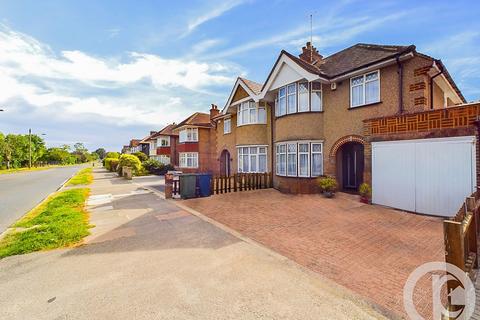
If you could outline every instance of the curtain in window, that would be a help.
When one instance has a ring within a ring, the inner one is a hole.
[[[297,146],[296,144],[288,144],[287,147],[287,151],[288,155],[287,160],[287,175],[292,176],[296,176],[297,174],[297,154],[296,150]]]
[[[380,94],[379,89],[379,85],[378,72],[374,72],[374,73],[367,74],[365,77],[365,104],[372,103],[379,101]]]
[[[287,86],[288,94],[288,113],[295,113],[297,108],[296,101],[296,85],[295,83]]]
[[[322,92],[320,91],[312,91],[312,97],[311,95],[312,102],[311,111],[321,111],[322,109]]]
[[[308,143],[306,144],[300,144],[298,145],[299,151],[299,176],[308,176],[309,174],[309,148],[309,144]]]
[[[298,111],[300,112],[309,111],[309,99],[308,82],[304,82],[306,83],[299,83],[298,86]]]

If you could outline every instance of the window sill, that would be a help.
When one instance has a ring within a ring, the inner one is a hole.
[[[237,127],[240,127],[254,125],[265,125],[268,123],[250,123],[248,124],[242,124],[238,125],[237,123]]]
[[[320,111],[304,111],[292,113],[284,114],[286,115],[275,116],[275,119],[282,118],[288,116],[302,114],[317,114],[325,112],[322,110]]]
[[[275,174],[276,176],[284,178],[288,178],[301,179],[315,179],[322,176],[323,175],[317,176],[289,176],[285,175]]]
[[[350,106],[348,109],[348,110],[352,110],[360,108],[372,106],[377,105],[382,103],[382,101],[376,101],[378,102],[374,102],[366,104],[355,106],[354,107]]]
[[[224,136],[225,135],[231,134],[231,132],[224,132]]]
[[[196,140],[198,141],[187,141],[179,142],[179,144],[190,143],[197,143],[200,141]]]

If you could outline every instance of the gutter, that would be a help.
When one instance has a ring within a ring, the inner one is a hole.
[[[433,96],[433,87],[434,79],[438,76],[442,75],[444,73],[444,69],[440,67],[440,69],[437,65],[437,60],[434,60],[434,63],[432,67],[436,67],[439,68],[440,71],[436,74],[431,77],[430,78],[430,109],[432,110],[434,109]]]
[[[398,87],[399,93],[399,114],[402,114],[403,112],[403,66],[400,60],[399,56],[397,56],[396,59],[397,64],[398,68],[399,80],[399,89]]]

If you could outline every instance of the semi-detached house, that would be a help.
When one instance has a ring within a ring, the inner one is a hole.
[[[358,44],[326,57],[322,55],[308,42],[298,57],[282,50],[265,82],[261,84],[242,78],[237,79],[222,113],[213,117],[216,146],[210,170],[223,175],[241,172],[271,172],[273,176],[273,186],[282,192],[297,193],[318,192],[316,177],[324,175],[335,176],[341,190],[356,191],[362,182],[368,182],[379,189],[372,179],[372,147],[377,144],[366,135],[364,122],[373,118],[383,118],[437,109],[444,109],[466,103],[465,99],[441,61],[416,51],[415,45],[405,46]],[[386,175],[389,164],[375,167],[375,177]]]

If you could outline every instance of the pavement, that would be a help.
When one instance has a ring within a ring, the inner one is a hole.
[[[65,167],[60,167],[36,171],[27,171],[0,175],[0,234],[6,230],[9,226],[37,205],[46,197],[51,193],[57,190],[64,181],[68,179],[79,170],[80,166],[69,166]]]
[[[0,261],[0,319],[379,319],[385,318],[361,300],[313,273],[259,245],[245,241],[185,209],[178,207],[174,201],[163,199],[161,195],[135,181],[127,181],[97,169],[88,206],[94,228],[83,246],[6,258]]]
[[[390,317],[405,317],[403,298],[403,289],[409,275],[419,266],[427,262],[444,261],[443,219],[439,218],[414,214],[375,205],[367,205],[359,202],[358,196],[339,192],[334,199],[328,199],[320,195],[287,195],[273,189],[235,192],[204,198],[190,199],[182,202],[185,206],[195,210],[224,225],[258,242],[309,269],[345,287],[384,309]],[[414,298],[417,308],[424,318],[429,319],[432,315],[431,294],[432,283],[425,277],[416,285]]]

